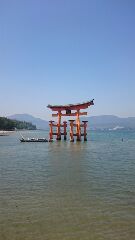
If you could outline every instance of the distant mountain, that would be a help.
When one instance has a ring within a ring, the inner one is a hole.
[[[112,129],[117,128],[115,129],[126,128],[130,128],[135,129],[135,117],[131,117],[123,118],[112,115],[102,115],[98,116],[95,116],[83,118],[83,120],[88,120],[89,122],[89,128],[98,129]]]
[[[133,129],[135,129],[135,117],[131,117],[123,118],[112,115],[102,115],[98,116],[94,116],[81,118],[81,120],[88,120],[88,127],[92,129],[112,129],[116,130],[124,128]],[[48,129],[49,127],[48,121],[38,118],[32,116],[28,114],[17,114],[10,116],[7,118],[30,122],[35,125],[36,125],[37,129]]]
[[[48,127],[48,121],[40,119],[40,118],[33,117],[32,115],[26,114],[16,114],[14,115],[8,116],[9,119],[13,119],[21,121],[31,122],[32,124],[36,125],[37,129],[47,129]]]

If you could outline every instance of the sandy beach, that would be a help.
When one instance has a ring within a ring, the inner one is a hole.
[[[7,136],[15,131],[10,131],[0,130],[0,136]]]

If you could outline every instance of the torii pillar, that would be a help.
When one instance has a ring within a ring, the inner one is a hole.
[[[56,140],[61,140],[61,111],[58,111],[58,117],[57,130],[57,135]]]

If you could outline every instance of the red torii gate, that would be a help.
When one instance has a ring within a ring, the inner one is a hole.
[[[64,135],[64,140],[66,140],[67,133],[66,129],[67,127],[67,123],[65,120],[62,125],[61,122],[61,117],[63,116],[65,117],[70,116],[74,116],[76,117],[76,123],[74,123],[75,120],[69,120],[70,124],[70,141],[74,141],[74,136],[78,137],[77,138],[77,141],[81,141],[81,136],[84,136],[84,141],[87,141],[87,134],[86,130],[87,126],[87,121],[81,121],[84,123],[80,123],[80,116],[85,115],[87,115],[87,112],[80,112],[81,109],[85,109],[92,105],[94,105],[94,99],[92,100],[87,102],[75,104],[63,105],[48,105],[47,107],[51,109],[53,111],[57,111],[57,113],[53,114],[52,113],[52,117],[58,117],[58,119],[57,123],[54,123],[54,121],[49,121],[50,123],[50,137],[49,141],[53,141],[53,135],[56,135],[56,139],[59,140],[61,140],[61,135]],[[53,127],[55,127],[57,128],[57,132],[53,132]],[[84,130],[83,133],[81,133],[81,128],[85,129]],[[74,133],[74,127],[76,127],[76,133]],[[65,129],[63,130],[65,131],[61,132],[61,128]],[[65,113],[62,113],[62,111],[65,111]],[[71,112],[74,111],[76,112]]]

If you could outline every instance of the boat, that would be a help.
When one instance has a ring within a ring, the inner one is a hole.
[[[21,137],[20,142],[47,142],[49,141],[45,138],[24,138],[24,137],[21,133],[20,131],[19,133]]]
[[[44,138],[28,138],[26,139],[22,138],[21,137],[20,142],[48,142],[48,140]]]

